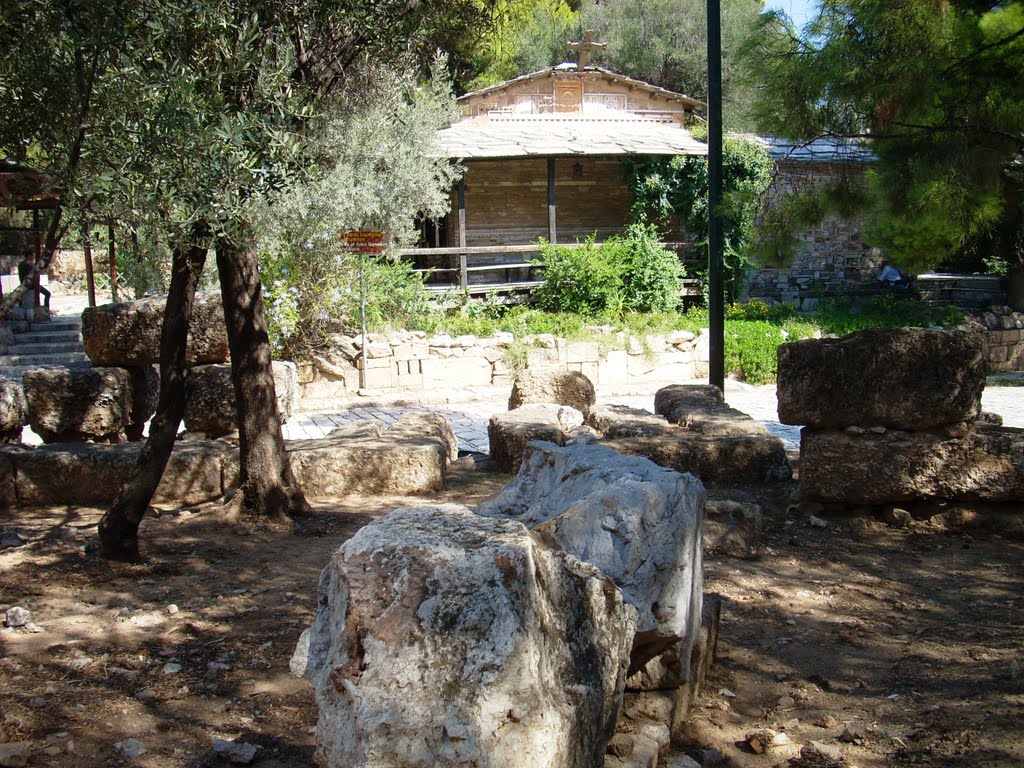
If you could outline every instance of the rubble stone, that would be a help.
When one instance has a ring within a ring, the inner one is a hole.
[[[584,423],[583,414],[571,407],[548,403],[525,405],[510,411],[492,416],[488,424],[488,433],[491,458],[497,468],[506,471],[517,472],[521,464],[524,449],[530,441],[541,440],[564,446],[570,432]]]
[[[19,381],[0,375],[0,442],[19,442],[23,426],[27,423],[27,404],[22,385]]]
[[[28,409],[28,421],[34,431],[46,442],[76,442],[93,439],[118,440],[131,420],[132,406],[132,374],[123,368],[81,366],[66,368],[39,368],[26,371],[22,378]]]
[[[187,431],[205,434],[210,437],[223,436],[237,431],[236,400],[230,364],[195,366],[188,377],[184,423]],[[273,360],[272,368],[279,415],[284,423],[290,418],[297,395],[298,387],[295,363]]]
[[[448,505],[397,510],[363,528],[339,549],[322,575],[316,623],[303,635],[292,661],[292,670],[313,680],[319,707],[316,760],[325,768],[461,766],[483,768],[541,765],[552,768],[590,768],[602,764],[620,705],[635,615],[612,584],[596,568],[541,544],[521,523],[482,518],[463,507]]]
[[[583,374],[575,371],[555,370],[526,370],[516,375],[509,402],[509,411],[526,404],[555,403],[574,408],[586,417],[596,400],[595,390],[592,382]]]

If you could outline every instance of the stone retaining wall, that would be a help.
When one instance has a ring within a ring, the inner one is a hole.
[[[979,315],[978,319],[987,331],[986,354],[989,372],[1024,371],[1024,312],[1016,312],[1007,306],[994,306]]]
[[[707,376],[709,339],[705,328],[697,335],[684,331],[642,338],[597,331],[594,341],[570,341],[545,334],[525,338],[518,345],[509,333],[500,333],[492,337],[430,335],[420,332],[403,332],[388,336],[372,334],[368,337],[365,387],[372,390],[427,391],[442,388],[511,384],[518,369],[557,369],[581,372],[601,387],[658,382],[673,382]],[[339,335],[333,338],[335,350],[299,367],[299,377],[303,399],[327,399],[357,392],[361,365],[360,339]]]

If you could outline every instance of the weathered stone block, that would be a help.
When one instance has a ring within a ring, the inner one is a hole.
[[[125,427],[131,423],[132,401],[132,374],[124,368],[106,368],[83,365],[69,368],[43,368],[27,370],[22,378],[28,409],[28,421],[34,431],[46,442],[74,442],[91,439],[119,439]]]
[[[963,500],[1024,501],[1024,430],[999,427],[980,427],[970,430],[965,437],[948,437],[941,433],[889,430],[882,434],[867,432],[861,435],[804,428],[801,435],[800,485],[806,499],[855,505],[875,505],[933,498]]]
[[[160,342],[166,297],[158,296],[130,302],[103,305],[84,310],[82,316],[82,336],[86,352],[93,364],[100,366],[135,366],[159,364]],[[201,292],[196,294],[187,347],[187,359],[190,365],[225,362],[229,356],[226,329],[220,295],[216,292]]]
[[[552,370],[544,371],[526,370],[519,373],[516,377],[509,400],[509,411],[527,404],[552,403],[572,407],[586,416],[596,401],[596,393],[592,382],[581,373],[573,371]]]
[[[504,471],[517,472],[521,464],[524,449],[529,441],[538,440],[564,445],[568,432],[584,423],[583,415],[574,408],[553,404],[530,404],[491,417],[488,424],[490,455],[496,467]]]
[[[591,411],[587,420],[592,427],[609,439],[624,437],[639,437],[664,434],[669,431],[669,425],[665,418],[642,410],[619,405],[597,405]]]
[[[621,454],[602,446],[559,447],[551,443],[533,442],[527,447],[519,475],[494,498],[479,505],[480,515],[518,520],[559,545],[561,549],[600,568],[622,591],[625,601],[637,610],[637,635],[633,643],[630,671],[638,670],[663,651],[683,641],[683,676],[700,618],[703,577],[702,532],[704,487],[696,478],[660,467],[645,459]]]
[[[979,409],[981,393],[985,382],[986,368],[982,335],[958,331],[934,331],[911,328],[878,328],[857,332],[838,339],[808,339],[781,345],[778,352],[778,390],[780,422],[837,430],[852,425],[914,430],[973,421]]]
[[[695,410],[703,411],[716,409],[724,404],[723,392],[715,385],[671,385],[660,389],[655,393],[654,406],[655,413],[664,417],[673,423],[682,415]]]
[[[27,423],[27,403],[21,382],[7,377],[0,376],[0,442],[19,442],[23,426]]]
[[[444,484],[447,462],[447,448],[441,440],[427,437],[395,439],[379,438],[287,441],[286,446],[292,469],[300,486],[308,496],[339,496],[352,493],[403,494],[427,493],[440,490]],[[232,479],[232,485],[237,486],[238,469],[233,466],[226,476]]]
[[[141,446],[137,443],[114,445],[84,444],[48,445],[33,449],[13,449],[7,455],[14,465],[19,505],[26,506],[72,504],[109,504],[134,472]],[[223,457],[232,449],[223,443],[196,441],[176,444],[154,498],[154,503],[195,504],[218,498],[223,494],[222,481]]]
[[[705,481],[752,482],[765,482],[787,480],[791,477],[791,469],[781,440],[770,436],[744,435],[728,437],[709,437],[695,434],[674,426],[664,435],[606,440],[599,442],[625,454],[644,456],[660,465],[681,472],[690,472]]]
[[[431,412],[408,412],[400,416],[385,432],[385,439],[402,439],[409,438],[418,439],[435,438],[444,446],[448,462],[458,461],[459,451],[459,442],[450,423],[442,414]]]
[[[614,731],[634,626],[634,611],[599,570],[567,554],[544,547],[521,523],[477,517],[464,507],[449,506],[400,509],[362,528],[338,550],[321,576],[319,605],[315,623],[301,638],[292,661],[292,671],[312,679],[318,702],[317,761],[325,768],[430,768],[438,766],[589,768],[603,764],[606,746]]]
[[[236,398],[232,380],[230,364],[195,366],[188,376],[184,422],[187,431],[201,433],[214,437],[225,435],[237,430]],[[278,409],[282,422],[288,421],[298,397],[297,369],[292,362],[273,361],[272,366]]]

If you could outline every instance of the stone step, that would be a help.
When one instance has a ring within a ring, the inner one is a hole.
[[[47,330],[41,329],[31,331],[27,331],[14,334],[15,344],[35,344],[58,343],[73,343],[81,346],[82,342],[81,336],[78,331]]]
[[[8,347],[8,355],[22,356],[31,355],[48,355],[55,354],[59,355],[83,353],[83,347],[80,341],[49,343],[22,343],[20,339],[16,339],[14,343]]]
[[[84,352],[73,353],[23,355],[6,355],[0,356],[0,375],[4,375],[4,371],[9,368],[20,367],[44,367],[65,366],[89,362]]]
[[[81,322],[80,318],[68,317],[59,317],[61,318],[52,319],[45,321],[36,321],[30,322],[30,328],[28,332],[80,332],[81,328]]]

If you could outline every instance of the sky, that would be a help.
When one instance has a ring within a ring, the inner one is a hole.
[[[817,0],[768,0],[765,7],[774,8],[783,11],[792,18],[797,28],[802,28],[811,18],[816,11],[818,6]]]

